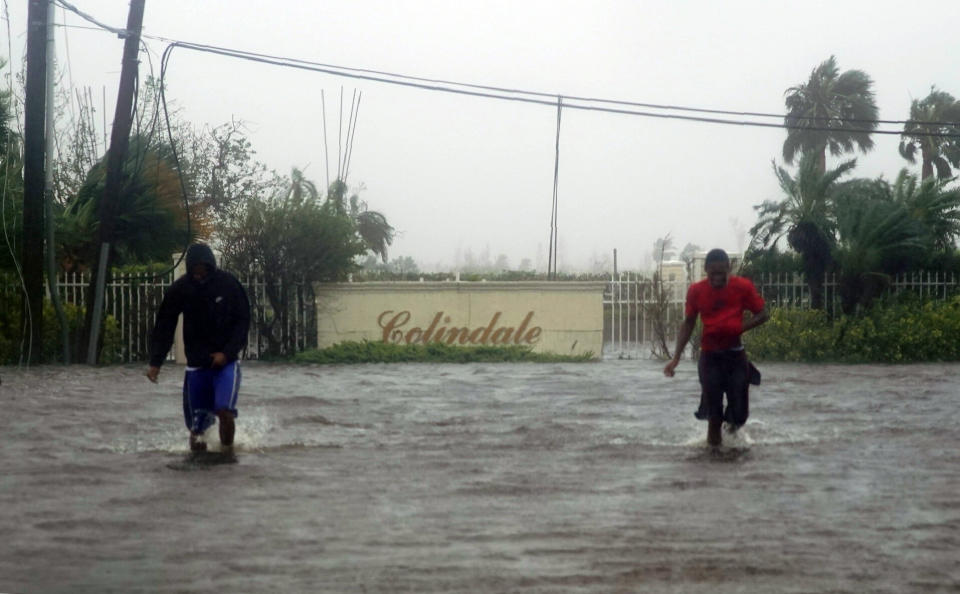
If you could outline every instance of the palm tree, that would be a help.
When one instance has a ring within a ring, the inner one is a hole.
[[[938,178],[945,179],[952,177],[951,165],[960,168],[960,138],[954,138],[924,135],[928,134],[960,134],[960,103],[950,94],[931,87],[930,95],[921,100],[914,99],[911,103],[909,121],[905,124],[899,148],[900,154],[911,163],[915,163],[918,152],[922,163],[922,179],[925,180],[934,175],[934,167]]]
[[[387,262],[387,251],[393,240],[396,230],[388,223],[386,218],[382,213],[369,210],[366,202],[362,201],[356,193],[347,198],[348,187],[343,180],[335,180],[328,189],[327,206],[348,217],[354,222],[359,236],[369,250],[381,257],[383,263]]]
[[[857,148],[863,152],[869,151],[874,144],[870,137],[877,124],[878,111],[871,88],[872,80],[864,71],[850,69],[840,74],[834,55],[812,71],[808,81],[787,89],[785,94],[787,138],[783,146],[783,157],[786,163],[791,164],[798,153],[814,152],[818,157],[818,168],[821,173],[826,172],[826,150],[836,157]]]
[[[895,198],[895,193],[888,183],[880,180],[859,180],[848,185],[834,198],[838,235],[833,257],[839,269],[839,289],[843,313],[853,313],[857,306],[866,307],[888,286],[890,275],[919,262],[924,252],[923,228],[919,221],[909,215],[907,206]]]
[[[304,177],[303,172],[299,169],[293,168],[291,172],[290,185],[286,198],[297,205],[302,204],[304,200],[311,201],[316,201],[319,197],[319,193],[315,184],[311,181]]]
[[[832,197],[839,179],[855,167],[856,160],[850,160],[829,171],[820,172],[818,157],[815,153],[808,152],[803,154],[795,177],[774,162],[773,168],[785,196],[781,201],[766,201],[754,208],[758,211],[758,222],[750,229],[752,249],[765,249],[775,244],[785,235],[791,248],[801,255],[811,298],[811,308],[823,309],[823,289],[824,275],[831,261],[831,250],[834,244],[836,223],[834,219]]]
[[[932,253],[953,251],[956,239],[960,236],[960,188],[946,189],[950,180],[931,177],[918,181],[917,177],[902,169],[892,188],[893,200],[904,207],[907,216],[918,223],[922,227],[923,241],[927,251]]]
[[[131,138],[129,153],[123,165],[125,181],[114,207],[114,234],[111,244],[111,264],[147,263],[167,260],[171,254],[196,238],[209,236],[212,230],[209,221],[202,216],[199,207],[191,206],[189,214],[184,207],[179,180],[174,164],[167,160],[160,151],[150,148],[146,138],[138,136]],[[97,235],[99,206],[103,195],[106,171],[104,158],[90,170],[76,196],[72,197],[57,215],[58,256],[62,265],[69,270],[93,266],[99,249]]]

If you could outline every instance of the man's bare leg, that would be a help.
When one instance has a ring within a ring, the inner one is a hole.
[[[721,428],[722,426],[722,419],[711,419],[709,421],[707,439],[708,444],[712,446],[719,446],[722,442]]]
[[[222,451],[226,453],[232,453],[234,440],[235,428],[234,415],[228,410],[221,410],[216,412],[219,420],[218,425]]]

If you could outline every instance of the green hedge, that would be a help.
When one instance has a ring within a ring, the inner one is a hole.
[[[474,346],[466,347],[452,346],[442,343],[431,343],[424,345],[401,345],[371,341],[356,342],[346,341],[327,348],[302,352],[295,355],[293,360],[298,363],[331,364],[366,363],[422,362],[449,363],[504,362],[585,362],[594,359],[592,354],[569,356],[544,353],[535,353],[527,346]]]
[[[0,330],[0,365],[14,365],[20,362],[21,355],[20,316],[19,307],[11,307],[9,311],[4,312]],[[40,363],[57,363],[63,360],[63,349],[60,340],[60,327],[56,313],[51,303],[45,300],[43,315],[44,324],[43,331],[43,348],[40,358]],[[122,339],[118,321],[112,316],[107,316],[101,329],[103,346],[98,363],[105,364],[122,362]],[[73,343],[71,351],[72,362],[78,362],[76,353],[77,339],[83,322],[84,310],[71,304],[64,304],[64,312],[69,326],[70,338]],[[22,349],[26,350],[28,346],[24,343]]]
[[[960,361],[960,296],[944,301],[923,302],[916,298],[897,299],[879,303],[863,314],[830,319],[823,311],[773,309],[768,323],[743,335],[750,357],[756,360],[798,362],[892,363],[915,362]]]

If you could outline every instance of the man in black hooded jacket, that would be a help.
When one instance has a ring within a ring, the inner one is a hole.
[[[184,421],[190,432],[190,447],[192,451],[203,451],[207,446],[201,439],[204,432],[218,419],[221,444],[224,452],[232,452],[235,428],[236,404],[241,375],[238,357],[247,344],[250,315],[249,301],[241,284],[233,275],[218,268],[212,250],[204,243],[189,246],[186,256],[187,273],[176,280],[166,291],[157,316],[151,339],[149,367],[146,376],[155,383],[161,367],[172,345],[178,317],[183,313],[183,336],[187,362],[183,393]]]

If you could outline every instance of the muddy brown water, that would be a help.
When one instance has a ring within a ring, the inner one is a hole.
[[[693,363],[685,362],[673,381],[663,378],[656,361],[609,361],[587,364],[364,365],[327,368],[245,363],[237,438],[239,463],[177,471],[167,466],[184,458],[187,443],[179,406],[183,367],[165,366],[158,385],[145,381],[142,366],[0,368],[0,592],[899,592],[960,591],[960,365],[860,366],[762,365],[764,384],[752,393],[750,420],[741,434],[718,450],[705,446],[705,425],[692,418],[698,391]]]

